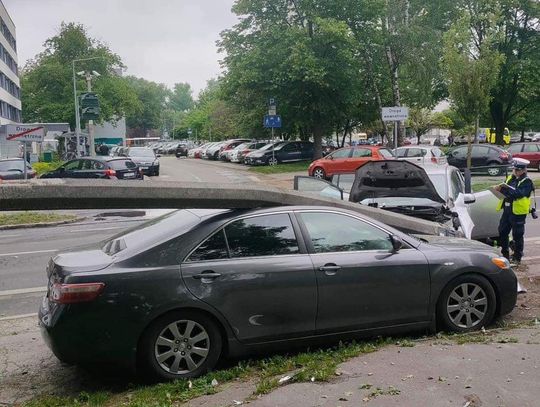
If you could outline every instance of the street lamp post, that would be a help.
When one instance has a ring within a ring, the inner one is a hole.
[[[72,66],[73,82],[74,94],[75,114],[76,128],[75,130],[77,147],[76,145],[76,154],[78,158],[80,155],[80,143],[81,127],[79,106],[77,94],[76,77],[75,67],[75,63],[78,62],[93,60],[98,59],[104,59],[104,57],[92,57],[88,58],[85,58],[72,60]],[[90,150],[92,151],[92,147]]]

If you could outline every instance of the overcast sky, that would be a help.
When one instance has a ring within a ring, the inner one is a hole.
[[[219,57],[215,43],[221,31],[234,25],[237,20],[230,10],[235,0],[2,0],[17,27],[16,31],[19,65],[23,66],[27,59],[32,58],[43,49],[43,41],[56,34],[62,21],[83,23],[88,29],[90,36],[107,43],[111,50],[119,54],[128,69],[126,73],[172,86],[176,82],[189,82],[197,92],[203,88],[207,80],[220,74]]]

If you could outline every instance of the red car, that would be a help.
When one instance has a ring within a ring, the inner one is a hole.
[[[513,158],[522,158],[530,161],[529,168],[533,168],[540,171],[540,143],[533,143],[517,143],[510,145],[507,149],[508,152],[511,153]]]
[[[309,175],[318,178],[327,179],[338,173],[349,173],[354,172],[362,165],[368,161],[375,160],[394,159],[392,151],[384,147],[374,146],[358,146],[343,148],[335,151],[325,157],[313,162],[308,169]]]

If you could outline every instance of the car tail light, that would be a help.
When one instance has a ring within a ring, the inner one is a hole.
[[[106,175],[110,177],[112,176],[116,176],[116,171],[111,169],[107,169],[105,172]]]
[[[433,156],[431,159],[432,162],[436,164],[438,163],[438,161],[437,157]]]
[[[105,287],[105,283],[92,283],[70,284],[66,284],[54,283],[50,292],[50,300],[60,304],[69,304],[85,302],[89,302],[95,300]]]

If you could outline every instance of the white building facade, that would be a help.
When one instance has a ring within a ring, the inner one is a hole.
[[[16,28],[2,1],[0,0],[0,124],[21,123],[21,100],[20,83],[18,71],[18,65],[16,35]]]

